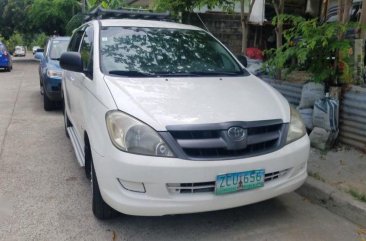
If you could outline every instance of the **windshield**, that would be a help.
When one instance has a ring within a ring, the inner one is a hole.
[[[180,29],[148,28],[131,27],[104,27],[101,32],[101,68],[103,73],[107,74],[127,76],[183,76],[192,75],[197,76],[208,75],[212,76],[233,75],[249,75],[239,65],[223,46],[219,43],[211,36],[204,31]]]
[[[51,59],[57,60],[61,58],[62,53],[66,52],[69,41],[70,40],[53,40],[49,52],[50,50],[50,54],[49,55]]]

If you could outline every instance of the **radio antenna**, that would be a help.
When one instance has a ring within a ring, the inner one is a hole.
[[[206,30],[207,31],[211,33],[201,18],[197,12],[196,13],[196,14],[199,19],[203,25]]]

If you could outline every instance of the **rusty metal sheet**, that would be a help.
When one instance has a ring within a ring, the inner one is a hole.
[[[300,102],[303,84],[299,83],[292,83],[284,81],[275,80],[267,77],[262,77],[262,79],[276,89],[292,104],[296,106],[298,106]]]
[[[358,86],[354,86],[345,92],[343,98],[341,106],[340,119],[340,142],[359,148],[366,151],[366,89]]]

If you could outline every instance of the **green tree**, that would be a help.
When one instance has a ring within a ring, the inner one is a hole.
[[[179,0],[155,0],[154,3],[154,9],[160,11],[167,11],[167,10],[175,12],[192,12],[194,8],[198,7],[207,6],[209,7],[207,8],[212,8],[216,6],[232,6],[235,1],[231,0],[187,0],[183,1]]]
[[[0,9],[1,18],[0,22],[2,27],[1,28],[1,33],[5,38],[9,38],[15,31],[23,32],[29,29],[28,21],[29,19],[27,13],[29,7],[32,2],[31,0],[6,0],[0,4]]]
[[[5,45],[6,45],[8,50],[10,51],[14,51],[15,47],[16,46],[20,45],[25,46],[24,39],[23,35],[17,32],[16,32],[7,40],[5,40]]]
[[[93,9],[94,8],[100,5],[102,8],[109,9],[116,9],[125,6],[126,4],[124,0],[88,0],[87,3],[87,10]]]
[[[42,34],[38,34],[33,40],[30,44],[30,46],[37,46],[44,47],[46,44],[48,37],[45,33],[40,33]]]
[[[63,36],[65,33],[65,26],[69,21],[76,13],[80,11],[80,6],[79,1],[75,0],[34,0],[34,2],[29,9],[30,23],[32,26],[50,35],[54,33],[55,31]]]
[[[285,44],[278,48],[269,50],[266,54],[269,58],[265,65],[271,70],[272,74],[276,74],[279,70],[286,69],[290,72],[294,70],[304,70],[312,74],[313,81],[318,82],[325,82],[331,84],[337,83],[338,81],[345,82],[351,82],[352,78],[350,68],[350,58],[349,51],[351,47],[351,40],[343,39],[338,39],[338,36],[343,34],[351,27],[350,24],[345,24],[337,22],[332,23],[320,24],[317,19],[304,20],[304,18],[290,15],[280,15],[278,19],[273,19],[274,22],[278,21],[285,22],[292,27],[284,31]],[[338,64],[335,60],[338,52],[341,56]],[[337,68],[333,67],[335,62],[337,63]]]
[[[81,6],[82,11],[89,11],[99,6],[100,6],[106,9],[115,9],[120,8],[126,5],[124,1],[122,0],[81,0],[80,6]],[[83,22],[84,17],[84,13],[80,12],[73,15],[73,16],[68,22],[65,27],[65,30],[67,35],[71,35],[73,30],[80,26]]]

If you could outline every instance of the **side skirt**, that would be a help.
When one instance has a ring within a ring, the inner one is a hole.
[[[80,166],[82,167],[85,166],[85,158],[83,149],[80,144],[76,135],[74,128],[72,126],[67,128],[67,131],[70,137],[71,142],[75,152],[76,157]]]

